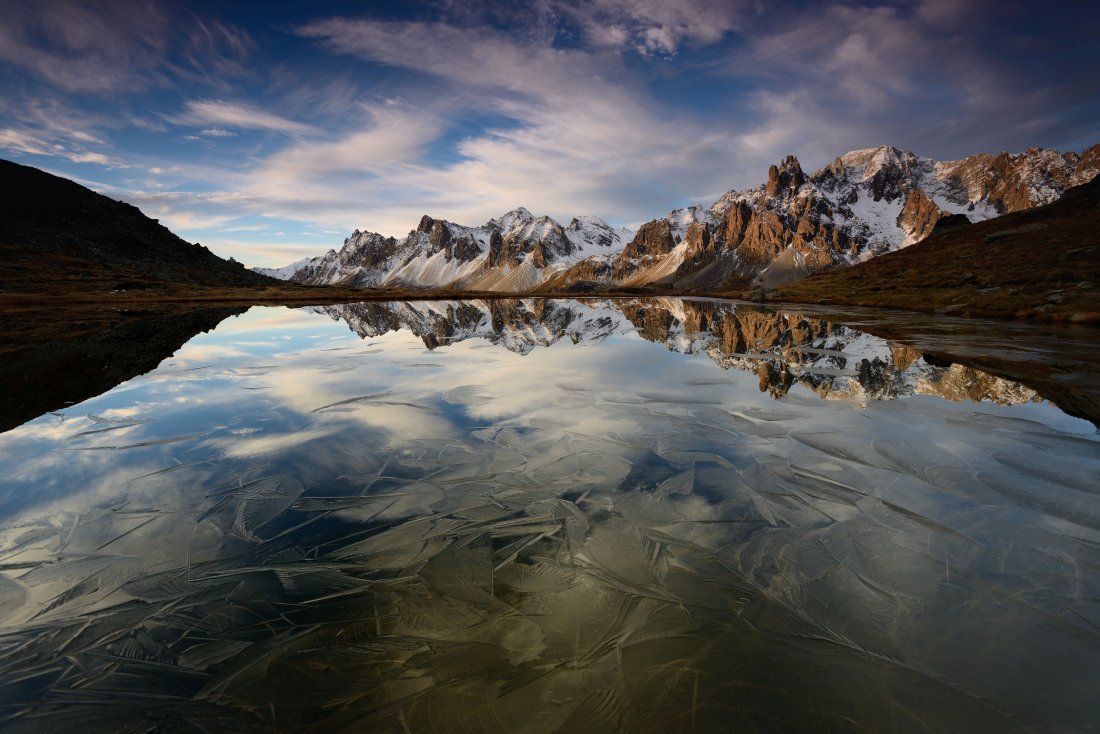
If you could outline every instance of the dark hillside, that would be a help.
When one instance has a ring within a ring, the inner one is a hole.
[[[0,250],[0,290],[16,290],[33,282],[63,276],[61,271],[87,270],[89,278],[105,269],[120,272],[122,289],[138,289],[157,281],[212,286],[271,284],[273,280],[218,257],[201,245],[188,243],[133,206],[93,192],[73,182],[27,166],[0,159]]]

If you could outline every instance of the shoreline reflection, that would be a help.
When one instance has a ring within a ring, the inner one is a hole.
[[[500,302],[254,310],[192,340],[158,368],[69,410],[37,419],[0,436],[0,724],[5,731],[88,730],[657,731],[696,730],[814,731],[1083,730],[1100,706],[1100,502],[1100,443],[1094,430],[1010,382],[950,366],[826,320],[715,304]],[[966,400],[924,397],[923,389]]]

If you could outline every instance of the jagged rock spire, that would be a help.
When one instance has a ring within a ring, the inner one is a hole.
[[[787,155],[777,168],[774,164],[769,168],[768,179],[765,190],[768,197],[775,197],[785,194],[792,195],[807,181],[797,158],[793,155]]]

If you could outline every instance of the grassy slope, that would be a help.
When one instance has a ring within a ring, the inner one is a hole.
[[[843,270],[819,274],[767,293],[767,300],[810,303],[827,303],[894,308],[971,316],[987,316],[1100,323],[1100,178],[1070,190],[1062,199],[1050,205],[1008,215],[936,235],[910,247]]]

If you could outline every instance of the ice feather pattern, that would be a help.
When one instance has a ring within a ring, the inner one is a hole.
[[[599,344],[631,325],[665,345],[692,349],[711,377],[631,389],[614,375],[578,374],[546,387],[557,400],[585,398],[571,422],[521,414],[492,418],[510,398],[506,387],[463,370],[429,389],[349,387],[344,393],[300,401],[295,416],[305,432],[333,424],[346,436],[353,412],[414,407],[419,434],[396,441],[360,441],[345,453],[326,451],[316,441],[294,455],[214,453],[199,433],[197,460],[165,463],[125,477],[125,498],[84,512],[28,513],[0,529],[0,721],[7,730],[245,731],[606,732],[761,730],[857,731],[856,721],[878,721],[904,731],[978,730],[1028,731],[1036,711],[1055,700],[1061,729],[1086,728],[1096,712],[1100,521],[1095,511],[1100,452],[1093,438],[1069,439],[1053,428],[1007,415],[989,417],[985,432],[917,403],[902,409],[896,399],[942,381],[944,368],[847,328],[787,313],[765,317],[673,303],[646,315],[639,304],[589,305],[575,307],[467,304],[326,310],[374,338],[400,325],[436,345],[449,308],[451,345],[508,319],[517,333],[483,338],[523,355],[575,332],[577,344]],[[738,378],[782,394],[790,399],[760,405],[735,403],[722,391]],[[990,678],[989,667],[1018,672],[1023,662],[1049,672],[1041,681],[1022,672]],[[1034,395],[1017,387],[1004,402],[1029,402]],[[927,410],[928,431],[912,425],[913,411]],[[167,444],[138,450],[177,451],[181,444]]]

